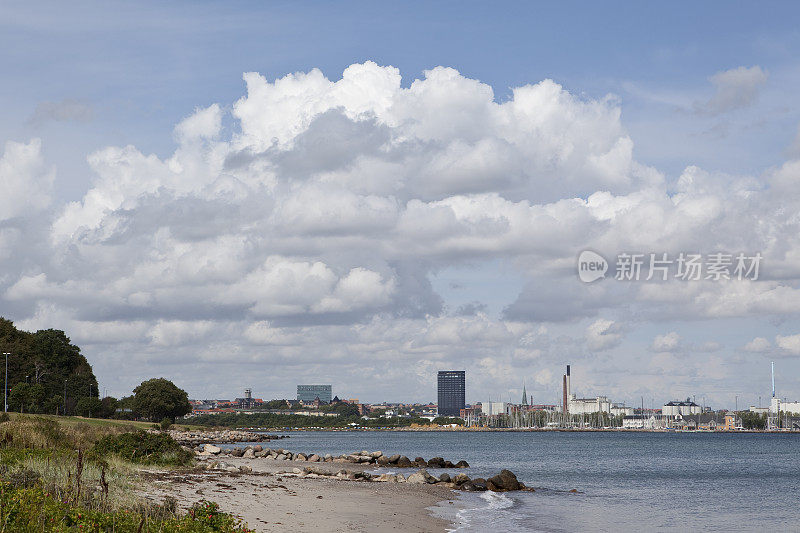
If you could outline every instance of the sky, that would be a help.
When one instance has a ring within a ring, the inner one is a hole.
[[[148,377],[168,377],[196,398],[233,398],[248,388],[262,398],[293,398],[297,383],[332,383],[336,395],[368,401],[436,401],[436,370],[467,370],[467,402],[518,400],[524,384],[536,403],[558,403],[564,365],[572,364],[572,388],[579,396],[606,395],[615,401],[651,405],[690,396],[716,408],[768,403],[771,361],[775,361],[778,396],[800,399],[800,90],[800,8],[786,1],[765,9],[742,2],[655,4],[606,3],[360,2],[81,2],[25,2],[0,5],[0,314],[24,329],[62,328],[90,360],[104,392],[120,397]],[[690,279],[647,277],[650,253],[676,262],[681,253],[700,254],[707,270],[712,254],[760,256],[758,276]],[[578,276],[578,255],[593,250],[608,262],[606,277],[585,284]],[[642,279],[615,279],[619,255],[643,254]]]

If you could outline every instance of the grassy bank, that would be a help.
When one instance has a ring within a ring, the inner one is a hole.
[[[186,452],[166,435],[144,433],[139,424],[123,423],[96,423],[77,419],[18,415],[0,423],[0,532],[68,531],[123,532],[157,531],[162,532],[247,532],[232,516],[220,512],[214,503],[204,502],[187,513],[179,512],[176,501],[166,501],[159,504],[148,503],[137,497],[136,490],[143,482],[139,474],[143,464],[188,468],[193,461],[192,454]]]

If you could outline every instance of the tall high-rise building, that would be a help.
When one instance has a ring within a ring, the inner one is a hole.
[[[460,410],[465,408],[465,371],[438,371],[438,415],[445,416],[458,417],[460,414]]]
[[[298,400],[304,403],[313,403],[317,397],[322,402],[326,404],[330,403],[332,399],[332,385],[297,385],[297,400]]]

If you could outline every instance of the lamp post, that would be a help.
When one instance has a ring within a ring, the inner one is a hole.
[[[7,399],[7,394],[8,386],[7,388],[8,378],[8,356],[12,354],[5,352],[2,354],[5,355],[5,375],[4,398],[4,412],[7,412],[8,408]]]

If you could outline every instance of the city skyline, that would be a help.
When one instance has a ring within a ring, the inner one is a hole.
[[[253,3],[87,4],[86,10],[45,2],[0,6],[0,66],[5,74],[0,115],[0,314],[23,329],[62,328],[90,361],[104,390],[119,397],[150,376],[167,376],[194,397],[239,390],[241,381],[292,396],[290,383],[326,383],[364,401],[429,401],[436,397],[436,371],[455,367],[468,371],[467,401],[521,396],[523,386],[537,400],[559,402],[563,364],[572,363],[574,391],[581,396],[604,395],[632,406],[697,396],[716,406],[751,405],[770,396],[770,361],[775,361],[778,396],[800,399],[800,143],[798,6],[786,4],[772,11],[712,2],[693,7],[692,15],[657,12],[654,6],[583,6],[586,16],[574,21],[568,7],[512,3],[502,10],[476,3],[426,5],[400,10],[388,4],[284,5]],[[591,251],[591,275],[606,262],[605,280],[579,276],[578,257]],[[737,256],[760,257],[758,275],[736,276]],[[701,256],[702,275],[678,277],[689,255]],[[733,280],[713,277],[726,264]],[[652,270],[655,261],[670,261],[668,270]]]

